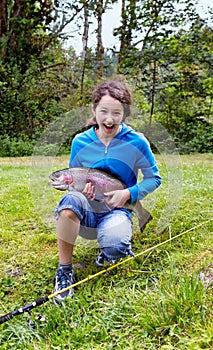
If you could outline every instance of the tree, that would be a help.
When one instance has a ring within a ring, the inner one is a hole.
[[[42,50],[45,38],[45,33],[48,29],[50,24],[54,19],[53,14],[53,3],[49,0],[40,0],[36,1],[24,0],[9,0],[8,2],[4,1],[0,5],[1,19],[2,17],[0,39],[1,47],[1,57],[3,62],[17,64],[20,68],[20,72],[23,74],[28,67],[31,56],[38,57]]]
[[[1,88],[0,93],[1,102],[0,113],[0,118],[1,134],[11,137],[18,137],[24,134],[28,137],[35,137],[45,124],[49,116],[45,118],[49,109],[51,116],[58,111],[64,109],[61,106],[54,109],[55,105],[61,98],[61,86],[65,87],[64,81],[57,89],[52,89],[61,77],[55,78],[54,69],[66,66],[67,62],[65,51],[61,49],[62,39],[64,36],[63,30],[67,24],[74,20],[83,7],[85,2],[77,4],[71,4],[65,0],[62,5],[59,1],[45,0],[8,0],[0,3],[1,25],[0,30],[0,43],[1,47],[0,66],[0,84]],[[59,51],[61,52],[61,57],[56,56]],[[65,75],[62,69],[61,76]]]
[[[212,108],[213,92],[212,94],[213,83],[212,74],[213,32],[212,28],[207,26],[204,20],[198,19],[192,23],[188,30],[181,30],[170,38],[161,42],[163,52],[161,66],[161,87],[158,91],[157,102],[157,116],[170,133],[180,142],[181,148],[188,151],[194,149],[200,152],[204,152],[212,149],[213,130],[212,126],[213,122]]]
[[[103,45],[102,35],[103,16],[116,0],[97,1],[43,0],[3,0],[0,5],[0,42],[1,46],[0,69],[0,96],[1,100],[0,111],[0,136],[37,138],[48,122],[55,118],[57,114],[68,110],[74,106],[87,105],[91,97],[91,87],[101,78],[116,72],[126,75],[136,94],[136,105],[145,107],[149,127],[153,124],[156,118],[176,137],[185,137],[186,143],[191,136],[190,125],[209,123],[212,117],[212,29],[206,26],[196,13],[194,6],[195,1],[184,0],[185,7],[177,9],[180,0],[126,0],[122,1],[121,26],[114,31],[120,40],[120,49],[109,56]],[[75,31],[72,27],[66,34],[64,30],[69,23],[77,23],[78,30],[83,29],[82,34],[83,52],[78,58],[73,49],[68,50],[63,47],[63,41],[67,36],[71,37]],[[92,18],[96,20],[96,48],[89,47],[88,40]],[[189,29],[181,29],[188,19]]]
[[[136,0],[129,0],[131,1],[122,0],[121,7],[121,22],[122,20],[121,26],[114,31],[114,35],[119,35],[120,39],[120,47],[118,55],[118,61],[119,67],[122,63],[122,60],[128,55],[128,51],[132,49],[133,39],[133,31],[137,28],[136,11],[137,11]]]
[[[179,1],[169,0],[138,1],[128,0],[122,0],[122,22],[120,27],[115,30],[114,34],[120,37],[119,65],[118,68],[119,72],[129,75],[137,80],[137,87],[144,91],[151,102],[149,123],[151,127],[153,117],[155,110],[155,105],[157,88],[159,77],[158,72],[162,56],[162,47],[161,42],[165,39],[170,37],[176,31],[178,26],[183,25],[190,19],[190,21],[197,19],[198,16],[195,10],[194,3],[188,0],[185,1],[182,9],[177,8]]]

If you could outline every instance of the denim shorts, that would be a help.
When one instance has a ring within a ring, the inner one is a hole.
[[[70,209],[78,216],[81,224],[79,234],[82,237],[90,240],[97,239],[99,246],[108,258],[119,258],[128,255],[131,250],[132,226],[132,213],[125,209],[111,209],[102,202],[94,201],[89,202],[85,196],[81,193],[76,191],[70,191],[62,197],[55,212],[57,220],[60,212],[65,209]]]

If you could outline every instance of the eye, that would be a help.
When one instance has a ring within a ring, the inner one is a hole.
[[[114,114],[116,116],[121,116],[123,114],[119,111],[115,111]]]

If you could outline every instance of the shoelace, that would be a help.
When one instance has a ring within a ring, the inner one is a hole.
[[[62,276],[61,277],[61,288],[63,289],[67,287],[67,281],[64,275]]]
[[[65,272],[64,270],[60,269],[58,274],[59,282],[60,286],[61,284],[61,289],[62,289],[66,288],[69,284],[69,273]]]

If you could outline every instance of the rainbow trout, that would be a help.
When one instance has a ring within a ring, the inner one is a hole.
[[[103,171],[97,169],[80,167],[78,168],[68,168],[53,172],[50,176],[51,182],[48,184],[56,189],[62,191],[69,190],[74,190],[82,192],[87,182],[91,182],[94,187],[95,194],[96,198],[95,200],[102,202],[106,202],[106,197],[103,193],[117,190],[121,190],[126,188],[125,184],[111,175],[108,174]],[[139,200],[134,203],[130,204],[126,203],[123,207],[132,211],[137,215],[139,223],[140,231],[143,232],[147,223],[152,219],[150,212],[143,208]]]

